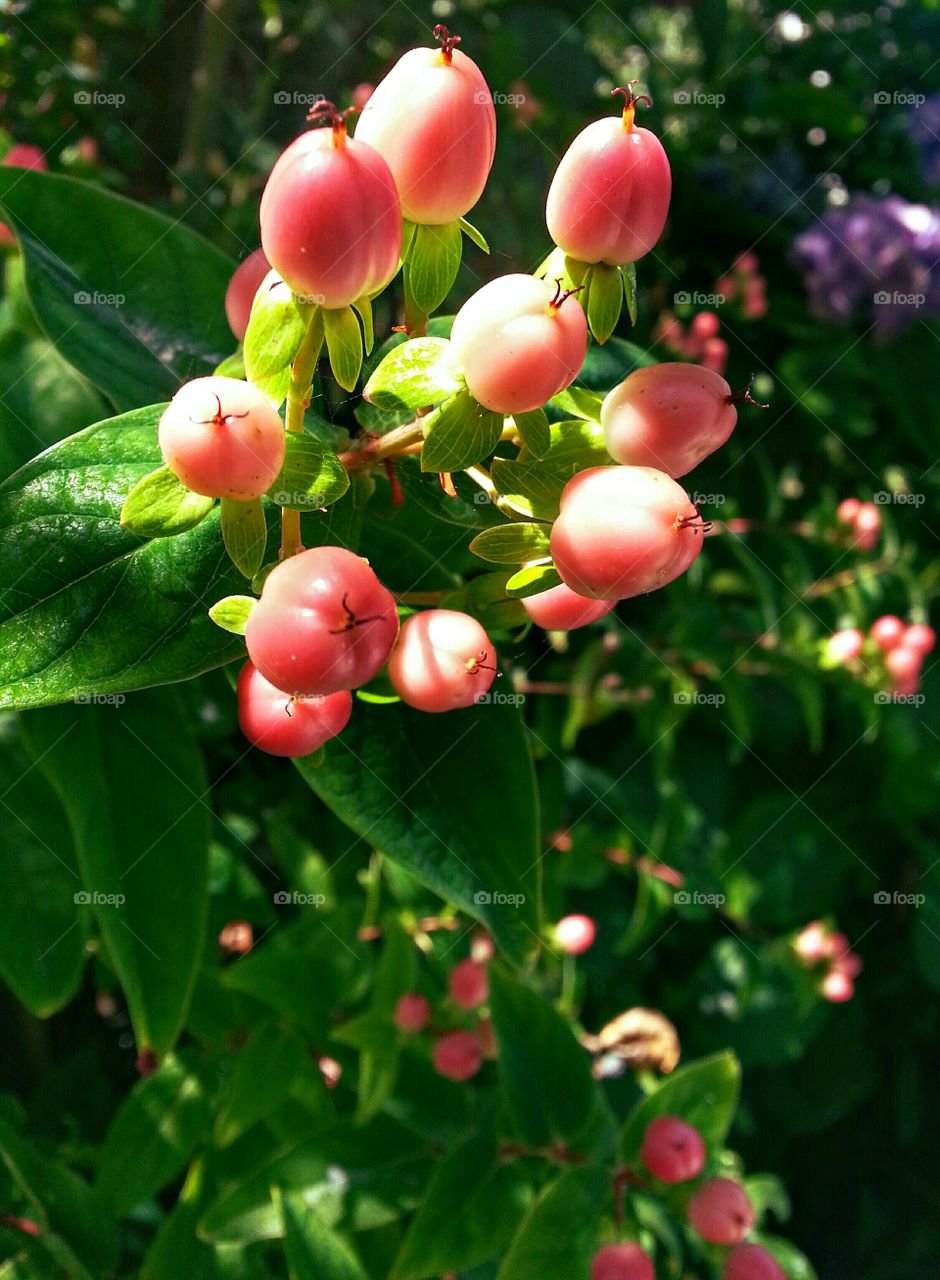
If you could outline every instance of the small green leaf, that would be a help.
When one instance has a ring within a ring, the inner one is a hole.
[[[596,341],[602,344],[610,337],[618,323],[624,300],[624,289],[619,268],[599,263],[592,267],[590,275],[590,291],[587,307],[587,317],[590,330]]]
[[[635,325],[637,318],[637,280],[635,263],[630,263],[621,268],[621,277],[624,296],[631,324]]]
[[[241,595],[227,596],[214,604],[209,610],[209,616],[216,625],[229,633],[244,636],[248,618],[258,602],[255,597]]]
[[[352,307],[335,309],[322,309],[326,345],[333,374],[339,385],[349,392],[355,389],[363,359],[363,338],[360,326]]]
[[[248,380],[245,368],[243,348],[239,347],[236,351],[221,361],[213,371],[214,376],[222,376],[234,378],[240,380]]]
[[[510,598],[521,599],[544,592],[561,584],[562,580],[551,561],[546,563],[526,565],[509,579],[506,584],[506,593]]]
[[[244,577],[252,579],[263,563],[267,534],[266,522],[260,498],[245,502],[222,498],[221,503],[221,532],[226,551],[235,566]]]
[[[462,253],[462,230],[459,221],[438,225],[417,224],[414,240],[410,247],[407,263],[409,287],[414,300],[422,311],[430,313],[440,307],[453,285],[459,269]]]
[[[462,375],[451,355],[451,347],[448,339],[429,337],[408,340],[390,350],[372,374],[363,392],[364,399],[380,408],[412,411],[438,404],[461,388],[463,381]]]
[[[676,1115],[698,1129],[711,1156],[716,1155],[724,1143],[737,1106],[740,1078],[740,1066],[734,1054],[728,1050],[688,1064],[672,1073],[652,1092],[638,1102],[624,1124],[620,1138],[621,1156],[625,1163],[635,1163],[638,1158],[646,1128],[653,1119],[665,1114]]]
[[[286,436],[285,462],[267,496],[279,506],[302,511],[318,510],[337,502],[347,491],[350,483],[348,473],[334,451],[312,435],[288,432]]]
[[[600,413],[604,397],[583,387],[577,385],[573,385],[553,397],[550,403],[578,418],[596,423],[600,423]]]
[[[591,1259],[597,1248],[598,1223],[606,1208],[610,1184],[609,1175],[597,1166],[569,1170],[545,1187],[525,1218],[510,1247],[497,1274],[497,1280],[544,1280],[548,1276],[556,1276],[565,1280],[587,1277]]]
[[[527,453],[531,454],[536,458],[542,458],[548,453],[551,441],[548,419],[544,409],[540,408],[530,412],[522,414],[518,413],[513,415],[513,419],[523,444]]]
[[[196,527],[209,513],[214,505],[215,499],[197,494],[186,488],[168,467],[164,466],[143,477],[130,492],[121,510],[120,522],[123,527],[140,536],[150,538],[175,536]]]
[[[465,218],[461,217],[458,221],[461,231],[486,254],[490,254],[490,249],[488,243],[482,233]]]
[[[289,383],[289,368],[305,335],[309,310],[299,303],[277,272],[271,271],[265,278],[254,300],[244,341],[244,364],[249,381],[273,399],[282,401]],[[283,394],[277,396],[272,389],[283,386]]]
[[[549,555],[549,525],[540,523],[518,522],[493,527],[478,534],[470,543],[470,550],[482,559],[499,564],[520,564]]]
[[[422,471],[450,472],[464,470],[488,457],[500,441],[503,424],[503,415],[491,412],[477,403],[467,390],[462,390],[448,400],[427,419],[425,427],[425,442],[421,456]]]
[[[374,345],[374,330],[372,304],[369,295],[364,295],[351,304],[360,319],[362,326],[365,351],[366,355],[370,355]]]
[[[256,1025],[248,1042],[238,1053],[231,1073],[223,1090],[213,1131],[214,1144],[220,1148],[228,1147],[252,1126],[270,1115],[287,1099],[292,1085],[305,1059],[305,1046],[297,1035],[272,1020]]]
[[[609,464],[611,460],[607,452],[602,431],[599,425],[580,419],[572,419],[550,426],[551,446],[544,459],[530,461],[521,457],[515,461],[495,458],[491,468],[491,477],[500,495],[510,506],[524,514],[537,519],[552,520],[557,515],[560,497],[565,485],[577,472],[590,467]]]
[[[283,1224],[284,1247],[290,1280],[358,1280],[368,1280],[367,1273],[349,1246],[322,1218],[315,1207],[308,1204],[301,1192],[281,1192],[275,1189],[275,1202],[279,1206]]]

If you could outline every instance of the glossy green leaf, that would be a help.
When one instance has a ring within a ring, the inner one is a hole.
[[[485,253],[489,254],[490,250],[489,245],[485,238],[479,230],[465,218],[461,217],[458,221],[461,231],[476,245]]]
[[[322,309],[325,340],[331,368],[336,381],[347,391],[353,391],[356,387],[363,358],[363,339],[359,323],[352,307],[336,309]]]
[[[463,246],[461,224],[457,221],[438,225],[417,224],[414,239],[409,248],[406,266],[410,292],[422,312],[431,313],[440,307],[453,285],[460,265]]]
[[[140,1280],[207,1280],[224,1280],[218,1267],[215,1248],[198,1238],[196,1232],[199,1210],[196,1204],[181,1200],[164,1220],[156,1237],[143,1262],[140,1273]]]
[[[268,495],[279,506],[301,511],[322,509],[339,500],[349,489],[349,475],[334,450],[312,435],[288,432],[286,436],[286,447],[284,464]]]
[[[620,1136],[621,1156],[625,1163],[637,1162],[646,1127],[656,1117],[666,1114],[678,1116],[699,1130],[711,1156],[715,1156],[724,1144],[737,1107],[740,1079],[740,1066],[733,1052],[725,1051],[685,1065],[663,1079],[657,1088],[638,1102],[626,1120]]]
[[[215,504],[215,499],[195,493],[184,486],[168,467],[164,466],[143,477],[130,492],[121,510],[120,519],[122,526],[138,536],[149,538],[175,536],[196,527],[209,513]]]
[[[545,456],[550,449],[551,437],[548,419],[544,409],[540,408],[528,413],[518,413],[513,415],[513,420],[527,454],[537,459]]]
[[[265,278],[253,302],[244,342],[244,364],[248,379],[278,403],[285,397],[287,382],[284,377],[300,346],[307,328],[309,309],[298,302],[276,271],[271,271]]]
[[[492,527],[476,535],[470,543],[470,550],[482,559],[499,564],[520,564],[549,554],[550,526],[541,523],[518,521]]]
[[[210,608],[209,615],[215,625],[232,634],[244,636],[248,619],[257,602],[256,597],[238,595],[225,597]]]
[[[266,520],[261,500],[239,501],[223,498],[220,503],[221,513],[221,530],[224,546],[234,565],[245,578],[252,580],[263,564],[267,537]]]
[[[370,355],[374,346],[374,325],[372,303],[368,295],[364,295],[351,304],[354,310],[359,317],[362,327],[364,348],[366,356]]]
[[[298,1036],[274,1022],[264,1021],[255,1027],[249,1040],[236,1057],[232,1071],[222,1092],[213,1133],[214,1143],[220,1147],[228,1147],[253,1125],[271,1114],[286,1098],[305,1058],[305,1046]]]
[[[524,459],[512,460],[498,458],[493,461],[491,475],[498,492],[515,509],[536,519],[553,520],[558,513],[559,499],[566,483],[577,472],[594,466],[610,464],[611,460],[606,450],[603,433],[599,424],[578,418],[552,424],[550,429],[551,443],[547,456],[537,461]]]
[[[590,289],[587,307],[587,316],[590,332],[598,343],[605,343],[614,331],[619,320],[624,300],[623,285],[619,268],[597,263],[590,270]]]
[[[621,279],[624,297],[631,323],[635,326],[637,319],[637,276],[635,263],[630,263],[620,269]]]
[[[423,471],[450,472],[463,470],[489,457],[500,441],[503,425],[503,415],[491,412],[476,402],[465,388],[447,400],[425,420],[425,441],[421,456],[421,466]]]
[[[588,1167],[569,1170],[544,1189],[524,1219],[497,1273],[497,1280],[541,1280],[553,1276],[573,1280],[588,1276],[591,1258],[596,1251],[599,1219],[605,1210],[610,1187],[609,1175],[601,1168]]]
[[[379,407],[393,410],[404,409],[412,412],[438,403],[456,392],[462,384],[462,376],[452,357],[448,339],[429,337],[409,340],[392,348],[371,375],[363,392],[364,398]]]
[[[276,1194],[275,1199],[282,1217],[284,1250],[291,1280],[368,1280],[367,1273],[345,1240],[328,1226],[315,1208],[306,1203],[302,1194],[286,1192]]]
[[[551,404],[556,406],[564,412],[591,422],[599,423],[601,408],[604,397],[584,387],[573,385],[552,398]]]
[[[507,580],[505,588],[507,596],[513,599],[523,599],[549,590],[561,584],[562,579],[553,564],[549,563],[526,565]]]

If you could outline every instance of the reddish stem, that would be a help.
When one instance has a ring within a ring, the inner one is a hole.
[[[330,123],[333,131],[332,143],[335,148],[341,149],[345,146],[347,129],[346,122],[349,115],[357,111],[357,108],[351,106],[342,111],[338,110],[334,103],[325,99],[320,99],[309,111],[306,118],[308,122],[312,124],[322,122]]]
[[[446,26],[442,24],[437,24],[433,30],[434,39],[440,41],[441,45],[441,51],[445,62],[449,64],[451,63],[454,48],[461,43],[461,37],[458,35],[451,35]]]
[[[747,403],[755,407],[762,409],[766,409],[770,407],[768,403],[757,402],[751,395],[751,388],[755,379],[756,375],[752,373],[748,384],[741,390],[731,394],[725,398],[725,403],[730,404]]]
[[[549,307],[556,310],[560,308],[567,299],[583,289],[583,285],[567,290],[562,290],[562,278],[556,278],[556,292],[549,304]]]
[[[636,107],[639,103],[643,103],[648,107],[652,107],[652,100],[646,95],[637,95],[632,87],[640,82],[634,79],[625,86],[615,87],[611,92],[612,96],[620,93],[624,97],[623,120],[624,128],[628,130],[633,128]]]

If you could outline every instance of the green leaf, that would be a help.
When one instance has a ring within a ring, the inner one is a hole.
[[[497,966],[490,972],[490,999],[493,1024],[498,1046],[498,1061],[507,1113],[524,1144],[540,1149],[558,1141],[577,1150],[579,1140],[589,1136],[603,1110],[599,1087],[592,1075],[589,1056],[576,1039],[569,1022],[537,991],[506,976]],[[552,1063],[551,1072],[544,1071],[544,1063]]]
[[[209,1117],[208,1103],[199,1080],[180,1060],[170,1057],[153,1076],[139,1080],[122,1103],[110,1125],[99,1155],[95,1189],[102,1202],[116,1218],[120,1218],[162,1189],[182,1172],[206,1129]]]
[[[609,1195],[610,1181],[604,1170],[593,1167],[572,1169],[548,1185],[539,1196],[524,1220],[509,1249],[497,1274],[497,1280],[542,1280],[554,1276],[568,1280],[580,1280],[588,1275],[591,1258],[596,1251],[598,1226]]]
[[[200,1210],[196,1204],[181,1200],[164,1220],[156,1237],[143,1262],[140,1273],[140,1280],[199,1280],[221,1280],[221,1273],[216,1266],[216,1253],[212,1246],[199,1239],[195,1233]]]
[[[336,309],[321,309],[325,338],[331,369],[336,380],[346,391],[353,391],[356,387],[363,358],[363,339],[359,324],[352,307]]]
[[[415,875],[421,882],[482,921],[512,961],[521,961],[531,946],[537,915],[534,863],[538,852],[537,815],[532,767],[518,710],[504,701],[498,701],[448,714],[427,716],[401,704],[381,706],[361,703],[341,736],[327,745],[323,764],[313,770],[302,759],[294,762],[306,782],[351,828]],[[486,769],[485,761],[499,758],[498,770]],[[483,770],[487,785],[473,785]],[[482,843],[477,834],[485,829],[488,838]],[[522,894],[525,902],[506,901]]]
[[[488,243],[480,231],[463,217],[458,219],[458,223],[462,232],[485,253],[490,254],[490,249]]]
[[[406,341],[390,350],[371,375],[363,392],[363,398],[382,409],[414,411],[437,404],[459,390],[462,384],[462,376],[451,355],[451,343],[445,338],[425,337]]]
[[[582,419],[596,423],[600,422],[601,407],[604,397],[584,387],[573,385],[553,397],[550,403],[565,412]]]
[[[520,521],[492,527],[475,536],[470,544],[469,549],[482,559],[499,564],[520,564],[549,554],[550,528],[547,524]]]
[[[374,345],[374,327],[372,305],[371,300],[368,295],[364,295],[351,304],[358,315],[362,325],[365,354],[370,356]]]
[[[590,290],[587,309],[588,324],[591,332],[597,342],[603,344],[612,334],[619,320],[624,300],[624,289],[619,268],[597,263],[590,270]]]
[[[244,636],[248,619],[257,602],[254,596],[235,595],[223,598],[211,607],[208,612],[215,625],[232,634]]]
[[[817,1280],[817,1274],[809,1260],[796,1246],[786,1239],[761,1232],[755,1232],[749,1239],[768,1250],[783,1270],[788,1280]]]
[[[491,412],[476,402],[465,388],[446,401],[425,420],[425,441],[421,455],[421,467],[423,471],[450,472],[463,470],[487,458],[500,442],[503,424],[503,415]]]
[[[163,689],[101,704],[53,708],[24,718],[24,732],[31,753],[60,796],[70,822],[83,882],[82,909],[91,912],[106,942],[108,952],[123,987],[139,1048],[165,1055],[182,1027],[202,952],[208,893],[208,785],[204,765],[178,693]]]
[[[182,484],[168,467],[164,466],[143,477],[130,492],[121,510],[120,520],[123,527],[139,536],[149,538],[175,536],[195,527],[209,514],[215,503],[215,499],[194,493]]]
[[[220,500],[221,516],[221,530],[224,546],[232,562],[244,577],[251,580],[263,565],[267,536],[266,520],[261,500],[239,501],[224,498]]]
[[[624,296],[631,324],[635,325],[637,320],[637,279],[635,263],[630,263],[620,269]]]
[[[4,218],[15,230],[25,257],[27,292],[41,326],[63,356],[122,410],[170,398],[184,380],[211,373],[232,348],[222,300],[235,263],[177,218],[172,219],[91,184],[44,172],[10,168],[0,172],[0,202]]]
[[[737,1058],[728,1050],[688,1064],[672,1073],[652,1092],[641,1099],[627,1118],[620,1136],[621,1157],[626,1164],[637,1162],[646,1128],[651,1121],[661,1115],[676,1115],[699,1130],[710,1156],[714,1157],[723,1146],[737,1107],[740,1079],[740,1068]]]
[[[287,432],[284,464],[268,495],[277,505],[295,510],[320,510],[338,501],[349,489],[349,475],[334,450],[312,435]]]
[[[537,458],[542,458],[548,453],[551,443],[550,429],[547,416],[544,409],[540,408],[528,413],[513,415],[513,420],[517,429],[526,452]]]
[[[359,1050],[359,1075],[356,1093],[356,1122],[361,1125],[374,1117],[383,1107],[394,1091],[398,1078],[401,1057],[398,1043],[387,1013],[371,1010],[342,1025],[332,1036],[339,1043],[347,1044]]]
[[[462,229],[459,221],[438,225],[417,224],[414,239],[410,246],[406,266],[411,295],[422,312],[431,313],[440,307],[456,280],[462,256]]]
[[[270,1115],[285,1101],[305,1058],[304,1044],[297,1035],[270,1020],[256,1026],[249,1041],[236,1056],[234,1066],[222,1093],[213,1133],[216,1146],[226,1148],[256,1123]]]
[[[505,588],[507,596],[514,599],[523,599],[546,591],[561,584],[562,579],[552,563],[546,563],[525,566],[509,578]]]
[[[492,461],[491,476],[498,492],[511,507],[535,519],[553,520],[558,513],[559,499],[566,483],[579,471],[611,462],[599,424],[580,419],[573,419],[553,424],[550,429],[551,443],[547,456],[537,461],[520,458],[516,460],[497,458]]]
[[[279,1192],[274,1196],[283,1220],[284,1251],[291,1280],[369,1280],[366,1271],[345,1241],[324,1222],[317,1210],[306,1203],[302,1193]]]
[[[277,376],[288,370],[305,336],[309,315],[309,308],[300,304],[277,272],[272,270],[265,278],[253,302],[244,342],[245,371],[249,380],[266,394],[278,390],[284,381],[283,376],[278,381]],[[279,402],[284,397],[274,394],[270,397]]]

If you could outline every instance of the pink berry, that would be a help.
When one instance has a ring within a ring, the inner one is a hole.
[[[745,316],[749,319],[758,320],[764,317],[768,308],[765,283],[762,277],[749,279],[745,284],[743,308]]]
[[[680,348],[684,339],[684,332],[681,322],[670,312],[664,310],[659,317],[654,328],[653,337],[654,341],[663,343],[676,351]]]
[[[444,49],[416,48],[404,54],[371,94],[356,127],[356,139],[373,147],[387,162],[398,188],[404,217],[413,223],[449,224],[467,213],[479,200],[489,175],[495,154],[496,120],[490,91],[477,64],[459,49],[448,49],[446,37]]]
[[[933,649],[936,642],[936,633],[928,624],[913,624],[908,626],[902,638],[902,647],[926,657]]]
[[[444,712],[473,705],[488,691],[496,675],[496,655],[491,641],[478,621],[466,614],[452,610],[434,609],[410,616],[403,625],[400,638],[389,662],[389,676],[395,690],[406,703],[425,712]]]
[[[882,522],[880,509],[874,503],[862,503],[857,513],[854,522],[854,539],[856,546],[861,550],[870,552],[877,544]]]
[[[703,368],[719,375],[723,375],[726,369],[729,355],[729,348],[727,343],[723,338],[707,338],[703,343],[700,358],[700,363]]]
[[[8,150],[1,161],[4,166],[43,171],[48,170],[48,165],[41,149],[33,144],[25,143],[15,143]]]
[[[189,381],[177,392],[159,423],[159,442],[166,464],[187,489],[206,496],[239,500],[255,499],[268,491],[280,471],[285,455],[285,431],[278,415],[261,392],[247,382],[228,377],[212,376]]]
[[[412,1034],[422,1031],[428,1024],[431,1014],[430,1004],[425,997],[414,993],[406,993],[400,997],[395,1006],[394,1017],[395,1024],[401,1031]]]
[[[737,422],[737,411],[729,384],[718,374],[689,363],[668,362],[635,370],[606,396],[601,408],[601,419],[608,451],[615,460],[626,465],[655,468],[673,477],[684,475],[727,441]]]
[[[398,632],[398,618],[395,600],[365,561],[345,548],[329,546],[310,549],[283,561],[267,575],[260,600],[249,617],[245,637],[249,656],[267,680],[298,695],[327,694],[359,687],[372,679],[386,662]]]
[[[826,934],[824,945],[825,949],[824,954],[827,958],[835,959],[847,953],[850,949],[850,945],[848,937],[844,933],[837,931],[833,931]]]
[[[402,231],[401,209],[394,180],[384,159],[374,149],[358,139],[347,139],[340,117],[332,128],[309,130],[282,152],[269,177],[260,204],[261,237],[265,255],[294,293],[328,309],[343,308],[363,295],[376,293],[389,282],[399,267]]]
[[[882,652],[886,652],[900,645],[904,638],[906,628],[902,620],[894,615],[883,615],[874,622],[870,630],[870,636],[877,646]]]
[[[591,1264],[591,1280],[655,1280],[655,1271],[651,1257],[637,1244],[630,1242],[623,1242],[603,1246],[595,1255]]]
[[[829,956],[831,952],[829,941],[830,936],[825,926],[819,920],[806,925],[797,936],[793,945],[796,952],[802,959],[810,963],[815,963]]]
[[[854,525],[855,520],[862,505],[861,501],[853,497],[843,499],[836,508],[836,518],[838,522],[848,525]]]
[[[852,998],[854,991],[852,979],[838,968],[833,968],[823,979],[820,990],[823,998],[830,1002],[837,1003],[846,1002]]]
[[[674,1184],[688,1181],[699,1176],[704,1168],[706,1157],[705,1145],[698,1130],[678,1117],[666,1115],[655,1118],[646,1128],[641,1151],[641,1159],[646,1168],[663,1183]]]
[[[449,991],[452,999],[462,1008],[473,1009],[486,1001],[489,991],[486,969],[472,960],[466,959],[458,963],[451,972],[449,979]]]
[[[720,328],[720,321],[717,313],[709,311],[697,313],[692,319],[690,325],[690,333],[701,341],[718,335]]]
[[[225,295],[225,310],[228,323],[236,339],[241,343],[247,330],[252,304],[256,294],[270,267],[263,250],[258,248],[238,265],[232,276]]]
[[[705,525],[684,490],[665,473],[642,465],[591,468],[572,477],[561,495],[561,511],[553,526],[550,547],[556,568],[567,585],[582,596],[618,600],[661,588],[685,572],[702,549]]]
[[[485,929],[479,928],[473,931],[470,944],[471,958],[478,964],[485,964],[495,956],[495,946],[491,937]]]
[[[736,1246],[726,1257],[722,1274],[722,1280],[786,1280],[786,1274],[770,1253],[760,1245],[747,1243]]]
[[[480,1045],[476,1036],[470,1032],[459,1030],[444,1035],[435,1044],[432,1056],[433,1066],[440,1075],[458,1081],[466,1081],[478,1072],[482,1064],[482,1055]]]
[[[702,1239],[712,1244],[725,1245],[738,1244],[754,1227],[754,1210],[746,1193],[739,1183],[724,1177],[706,1180],[688,1202],[687,1215],[689,1223]]]
[[[237,685],[238,715],[241,730],[253,745],[273,755],[295,757],[308,755],[342,732],[349,720],[352,708],[351,694],[344,691],[321,697],[296,698],[278,689],[262,676],[250,661],[240,671]]]
[[[734,269],[744,275],[752,275],[758,270],[759,264],[758,256],[753,251],[744,251],[736,256],[733,265]]]
[[[859,657],[864,645],[864,637],[861,631],[856,628],[846,628],[832,634],[827,641],[826,648],[827,655],[832,661],[842,664],[853,660]]]
[[[607,615],[616,605],[615,601],[592,599],[580,596],[563,583],[558,586],[522,600],[523,607],[531,620],[538,626],[547,631],[569,631],[589,624]]]
[[[571,955],[579,955],[586,951],[593,945],[596,935],[596,927],[594,922],[589,916],[576,914],[567,916],[558,921],[554,930],[555,942],[562,951]]]
[[[902,637],[902,644],[888,651],[885,656],[885,667],[892,677],[899,682],[911,681],[919,675],[923,662],[923,657],[919,652],[909,649],[903,642]]]
[[[522,413],[538,408],[572,383],[583,365],[587,344],[586,320],[581,306],[552,283],[519,273],[493,279],[472,295],[456,314],[451,333],[454,356],[462,365],[468,388],[475,399],[487,408],[503,414]]]
[[[856,979],[862,971],[863,965],[861,958],[855,952],[847,951],[834,960],[832,970],[841,974],[850,979]]]
[[[604,263],[617,266],[633,262],[648,252],[661,237],[668,211],[671,192],[671,173],[667,156],[656,134],[634,125],[634,105],[628,90],[623,117],[608,117],[591,123],[575,138],[560,161],[549,190],[545,217],[551,238],[568,256],[587,263]]]
[[[360,82],[354,88],[352,92],[352,105],[356,112],[361,113],[365,108],[368,102],[375,90],[375,86],[368,82]]]

